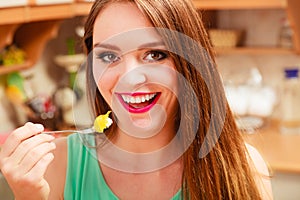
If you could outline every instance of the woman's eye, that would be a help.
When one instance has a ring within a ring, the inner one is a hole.
[[[144,58],[146,60],[150,62],[159,61],[164,59],[169,56],[168,55],[166,52],[160,51],[149,51],[151,52],[147,52]]]
[[[103,62],[109,64],[113,63],[119,60],[121,58],[119,57],[114,53],[112,52],[105,52],[100,54],[96,57],[99,59]]]

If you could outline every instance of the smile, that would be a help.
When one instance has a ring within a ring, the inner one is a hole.
[[[159,98],[161,93],[157,92],[158,93],[137,93],[125,94],[120,93],[119,92],[118,97],[122,104],[125,108],[127,110],[131,113],[143,113],[148,111],[155,105]]]

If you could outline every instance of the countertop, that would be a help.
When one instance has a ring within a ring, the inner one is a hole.
[[[261,154],[269,166],[271,171],[275,172],[294,173],[300,173],[300,134],[284,134],[280,133],[278,121],[273,120],[269,122],[263,127],[250,134],[243,133],[244,139],[245,137],[246,142],[257,148],[257,149]]]

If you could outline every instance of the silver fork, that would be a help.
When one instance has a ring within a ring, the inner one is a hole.
[[[50,131],[44,131],[41,133],[48,134],[64,134],[69,133],[73,133],[77,132],[75,133],[86,134],[90,134],[97,133],[97,132],[94,128],[93,126],[92,128],[88,128],[79,130],[66,130]]]

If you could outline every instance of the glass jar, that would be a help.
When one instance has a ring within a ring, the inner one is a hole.
[[[281,98],[281,116],[280,129],[282,133],[295,133],[300,134],[300,90],[299,69],[296,67],[292,68],[286,68],[285,71],[285,76]]]

